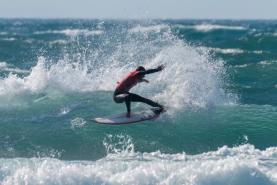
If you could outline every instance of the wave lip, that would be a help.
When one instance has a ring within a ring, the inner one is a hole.
[[[50,158],[32,158],[0,159],[0,181],[2,185],[37,184],[41,184],[45,185],[52,184],[126,184],[165,184],[210,185],[224,184],[235,185],[245,184],[258,185],[272,185],[277,184],[277,148],[273,147],[262,150],[255,149],[253,145],[248,144],[232,148],[224,147],[220,148],[216,151],[195,155],[186,155],[185,153],[173,154],[164,154],[158,151],[150,153],[141,153],[137,152],[126,154],[109,154],[105,157],[97,161],[66,161]]]
[[[224,62],[220,60],[215,60],[209,56],[209,50],[205,48],[194,48],[180,43],[162,50],[159,54],[158,53],[151,64],[154,66],[162,63],[167,65],[166,69],[160,74],[156,80],[166,88],[155,96],[157,100],[163,100],[169,107],[177,109],[188,107],[197,107],[203,108],[212,105],[217,105],[228,104],[236,101],[236,97],[223,91],[222,86],[225,74]]]
[[[28,73],[28,75],[24,77],[20,77],[15,74],[10,73],[6,78],[0,79],[0,96],[6,96],[19,95],[23,96],[27,94],[38,94],[47,91],[48,88],[57,89],[61,91],[90,91],[93,85],[93,81],[90,75],[88,75],[87,71],[81,69],[73,64],[69,64],[63,61],[51,66],[50,68],[47,68],[45,64],[45,58],[40,57],[36,65],[32,68],[30,72],[22,70],[21,72]],[[2,63],[2,70],[16,71],[14,69],[8,68],[6,63]],[[77,81],[76,79],[81,80],[80,84],[75,85],[72,81]]]

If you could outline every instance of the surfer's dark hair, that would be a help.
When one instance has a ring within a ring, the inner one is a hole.
[[[136,70],[137,71],[145,71],[145,68],[143,66],[139,66]]]

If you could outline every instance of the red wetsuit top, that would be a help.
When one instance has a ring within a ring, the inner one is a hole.
[[[120,92],[127,92],[138,83],[142,80],[143,76],[143,75],[138,74],[140,73],[140,71],[136,71],[136,70],[131,72],[120,82],[118,82],[118,84],[116,88],[117,91]]]

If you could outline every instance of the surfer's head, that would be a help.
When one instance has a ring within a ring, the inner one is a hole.
[[[136,70],[137,71],[145,71],[145,68],[143,66],[139,66]]]

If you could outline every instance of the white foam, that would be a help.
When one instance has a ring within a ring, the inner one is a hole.
[[[13,37],[8,37],[10,38],[1,38],[1,40],[6,41],[15,41],[17,39]]]
[[[0,32],[0,35],[8,35],[8,32]]]
[[[50,45],[59,44],[67,44],[67,41],[65,40],[60,40],[62,39],[58,40],[54,40],[49,42]]]
[[[66,115],[67,114],[72,110],[68,107],[64,107],[60,109],[60,111],[59,115]]]
[[[220,148],[216,151],[195,155],[188,155],[184,153],[170,154],[165,154],[158,151],[150,153],[131,152],[128,154],[125,153],[109,154],[105,157],[97,161],[66,161],[50,158],[32,158],[0,159],[0,183],[3,185],[38,184],[44,185],[75,184],[135,184],[155,184],[174,185],[178,184],[195,185],[220,185],[224,184],[235,185],[247,184],[256,185],[270,185],[277,184],[277,148],[273,147],[262,150],[255,149],[252,145],[248,144],[232,148],[224,147]]]
[[[0,80],[0,96],[23,95],[27,93],[30,94],[37,94],[45,91],[48,87],[54,89],[56,88],[62,91],[75,91],[73,90],[84,91],[90,89],[90,85],[94,83],[93,81],[85,71],[83,71],[73,64],[68,64],[63,61],[51,66],[48,70],[45,66],[45,59],[42,57],[40,57],[37,64],[31,70],[30,74],[25,77],[19,77],[15,74],[11,74],[6,78]],[[80,80],[80,84],[71,83],[78,80]],[[77,89],[81,86],[81,89]],[[88,89],[85,89],[87,85]]]
[[[267,36],[271,36],[276,37],[277,36],[277,32],[269,32],[263,33],[265,32],[261,33],[257,33],[253,35],[256,37]]]
[[[235,65],[235,67],[240,68],[245,68],[249,66],[249,64],[242,64],[240,65]]]
[[[270,52],[259,50],[250,51],[248,50],[244,50],[237,48],[224,48],[226,49],[220,48],[209,48],[209,49],[218,53],[227,54],[237,55],[239,54],[250,53],[259,54],[268,53]]]
[[[141,26],[141,25],[134,27],[129,30],[129,32],[134,33],[143,32],[141,33],[148,32],[154,32],[158,33],[162,31],[160,30],[168,30],[170,27],[167,25],[161,24],[161,25],[145,26]]]
[[[230,26],[224,25],[208,24],[200,24],[198,25],[179,25],[179,27],[186,29],[195,29],[196,31],[203,32],[208,32],[216,30],[246,30],[246,28],[241,26]]]
[[[217,48],[213,48],[214,51],[219,53],[226,54],[242,54],[245,52],[243,50],[236,48],[229,48],[225,49]]]
[[[11,65],[7,64],[9,63],[4,62],[0,62],[0,71],[12,72],[19,73],[29,73],[29,72],[28,70],[18,69],[20,68],[15,68]]]
[[[10,73],[8,77],[3,79],[0,79],[0,96],[11,95],[16,95],[28,92],[37,92],[43,89],[46,85],[46,70],[44,69],[43,62],[38,62],[37,66],[33,67],[31,72],[29,76],[23,78],[19,78],[16,74],[12,74]]]
[[[270,52],[259,50],[254,50],[253,53],[258,54],[268,53]]]
[[[263,66],[275,64],[277,63],[277,61],[261,61],[257,64],[259,64]]]
[[[92,36],[96,35],[100,35],[104,33],[102,30],[96,30],[80,29],[65,29],[63,30],[55,30],[41,31],[37,31],[33,33],[36,34],[64,34],[71,37],[75,37],[79,35]]]
[[[161,64],[166,64],[166,68],[165,71],[159,74],[155,81],[157,84],[165,87],[161,92],[156,95],[156,99],[163,100],[168,106],[176,108],[183,108],[184,106],[203,107],[212,104],[223,104],[228,102],[225,92],[221,87],[223,81],[221,81],[225,73],[222,61],[218,60],[216,61],[209,57],[209,51],[203,48],[200,55],[194,48],[187,46],[181,44],[162,50],[150,64],[154,66]]]
[[[0,69],[7,68],[8,64],[5,62],[0,62]]]
[[[79,117],[77,117],[75,118],[70,121],[71,125],[71,127],[72,129],[79,128],[83,127],[86,123],[86,122],[83,118]]]
[[[264,65],[270,65],[272,63],[268,61],[260,61],[259,64]]]

